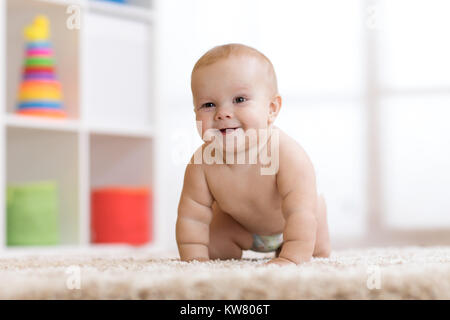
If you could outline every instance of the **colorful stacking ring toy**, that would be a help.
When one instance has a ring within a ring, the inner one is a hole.
[[[26,27],[24,31],[27,42],[26,47],[26,55],[24,63],[23,75],[18,94],[18,101],[16,113],[23,115],[40,116],[60,118],[67,117],[66,113],[63,108],[62,97],[63,99],[61,85],[56,76],[53,55],[53,50],[49,38],[49,20],[44,16],[37,16],[31,25]]]

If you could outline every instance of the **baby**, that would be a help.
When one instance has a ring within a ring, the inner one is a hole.
[[[326,207],[323,196],[317,194],[315,171],[309,157],[298,143],[273,124],[280,110],[282,103],[273,66],[267,57],[255,49],[241,44],[228,44],[213,48],[204,54],[194,66],[191,77],[191,87],[198,130],[204,142],[193,155],[185,171],[184,182],[179,204],[176,228],[176,238],[180,257],[182,261],[218,259],[241,259],[243,249],[264,252],[275,251],[275,257],[268,262],[280,265],[293,265],[308,261],[313,257],[328,257],[331,249],[327,221]]]

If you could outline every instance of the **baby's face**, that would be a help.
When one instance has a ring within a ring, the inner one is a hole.
[[[270,125],[269,114],[270,102],[274,95],[268,79],[267,66],[257,58],[246,56],[234,56],[218,61],[210,65],[201,67],[195,71],[192,77],[192,87],[194,106],[197,121],[201,121],[202,129],[202,139],[205,138],[205,132],[211,129],[220,130],[223,136],[242,134],[251,128],[257,130],[266,128]]]

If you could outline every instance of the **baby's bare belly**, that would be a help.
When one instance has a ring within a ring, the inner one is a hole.
[[[261,175],[259,165],[242,165],[232,168],[222,165],[210,165],[206,167],[206,177],[210,191],[220,209],[225,213],[229,215],[250,233],[254,233],[262,235],[269,235],[283,232],[285,222],[281,208],[282,200],[277,187],[277,182],[276,175]]]
[[[233,204],[225,203],[217,199],[215,204],[219,207],[215,210],[220,210],[224,213],[229,215],[245,229],[252,234],[269,235],[283,232],[285,221],[281,209],[274,206],[254,206],[249,203],[245,203]],[[274,202],[272,205],[276,205]],[[227,209],[226,211],[223,207]]]
[[[276,188],[276,184],[268,179],[265,181],[260,181],[251,187],[246,187],[242,185],[238,186],[227,186],[222,183],[220,188],[213,188],[213,192],[216,204],[221,211],[229,215],[249,232],[261,235],[269,235],[283,232],[285,222],[281,208],[281,198]]]

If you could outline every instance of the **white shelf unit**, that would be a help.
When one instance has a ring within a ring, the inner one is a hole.
[[[156,15],[151,0],[129,0],[127,5],[101,1],[75,0],[0,0],[0,7],[0,240],[0,252],[25,252],[34,251],[53,252],[64,249],[115,248],[124,244],[99,245],[90,243],[90,193],[92,188],[113,185],[145,186],[150,188],[152,201],[152,241],[140,248],[151,250],[163,250],[167,244],[164,235],[164,219],[159,211],[158,168],[158,149],[161,144],[157,140],[158,116],[156,98],[155,38]],[[54,50],[56,72],[63,89],[63,102],[69,118],[61,120],[20,116],[14,113],[24,54],[23,28],[38,14],[45,14],[50,20],[50,37]],[[55,246],[6,246],[6,189],[9,184],[47,180],[56,180],[59,187],[59,207],[61,243]],[[70,29],[65,22],[73,12],[66,10],[74,4],[79,10],[81,21],[80,28]]]

